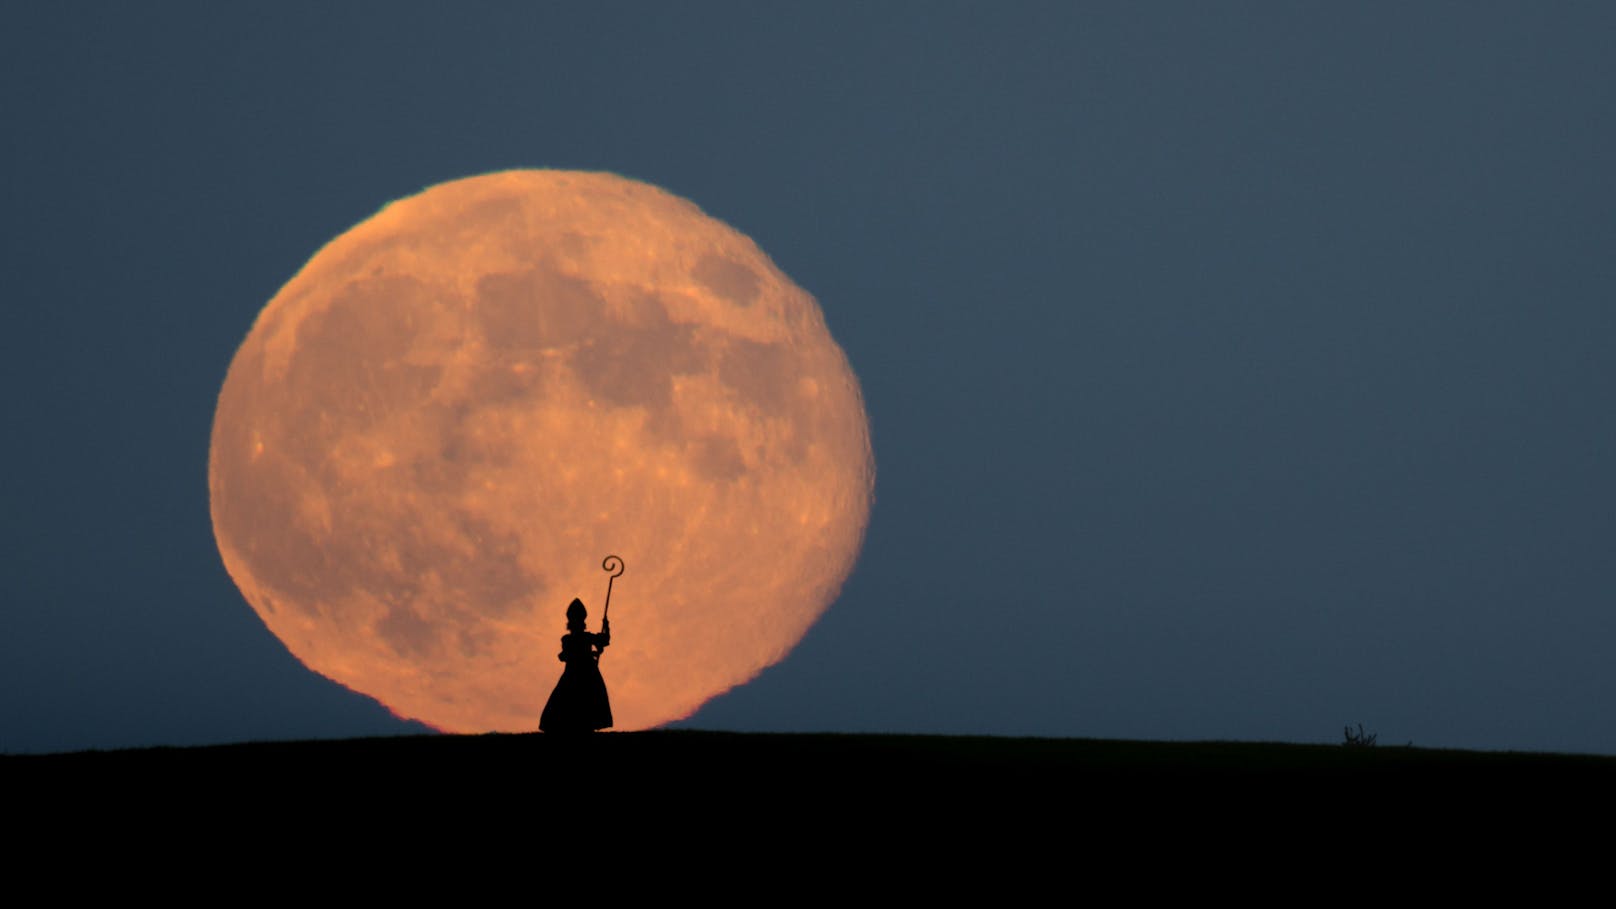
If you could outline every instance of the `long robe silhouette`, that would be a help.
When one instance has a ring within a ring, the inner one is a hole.
[[[607,691],[597,663],[601,652],[610,642],[609,621],[603,621],[601,634],[593,634],[586,631],[586,609],[580,600],[574,599],[567,609],[568,633],[562,637],[559,659],[566,665],[542,713],[539,728],[546,732],[584,732],[612,727],[613,721]]]

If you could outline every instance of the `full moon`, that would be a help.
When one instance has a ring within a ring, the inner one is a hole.
[[[608,584],[601,559],[615,553],[627,564],[611,591],[612,642],[601,660],[618,729],[645,728],[676,720],[783,658],[834,599],[856,560],[869,514],[874,468],[860,387],[814,299],[785,276],[751,240],[682,199],[642,182],[602,173],[526,169],[451,181],[391,204],[326,245],[266,305],[230,365],[217,405],[208,460],[211,512],[217,545],[230,576],[269,629],[308,667],[408,717],[450,732],[532,731],[563,666],[556,657],[570,599],[584,599],[595,631]]]

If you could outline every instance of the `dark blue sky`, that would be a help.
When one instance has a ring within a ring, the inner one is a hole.
[[[380,707],[304,670],[258,621],[221,567],[209,525],[205,463],[214,402],[231,357],[262,305],[327,241],[392,199],[451,178],[519,166],[610,170],[666,187],[748,234],[818,300],[864,386],[877,464],[876,504],[863,557],[841,599],[786,661],[689,720],[704,728],[1339,741],[1342,724],[1362,722],[1386,743],[1616,752],[1616,413],[1616,167],[1616,14],[1608,4],[960,4],[486,4],[463,10],[398,4],[34,5],[0,28],[4,439],[0,443],[0,752],[366,734],[408,729]]]

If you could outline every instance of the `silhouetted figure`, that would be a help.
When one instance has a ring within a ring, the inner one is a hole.
[[[566,610],[568,634],[562,637],[559,658],[565,664],[565,668],[542,713],[539,728],[546,732],[584,732],[612,727],[613,721],[607,692],[598,664],[601,651],[610,644],[609,620],[603,621],[601,634],[593,634],[586,631],[586,609],[580,599],[574,599]]]

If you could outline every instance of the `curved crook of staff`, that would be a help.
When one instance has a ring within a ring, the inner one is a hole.
[[[609,555],[602,561],[602,569],[609,572],[608,589],[602,615],[603,621],[607,618],[609,607],[613,580],[624,573],[625,568],[623,560],[615,555]]]

